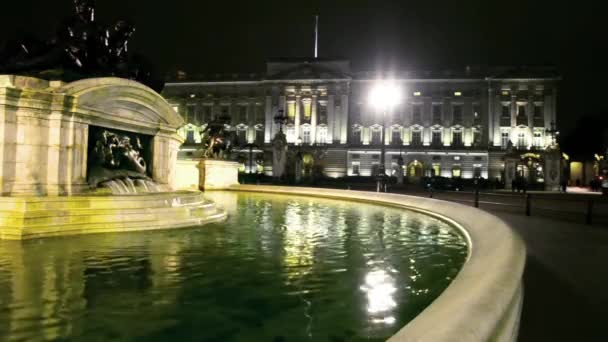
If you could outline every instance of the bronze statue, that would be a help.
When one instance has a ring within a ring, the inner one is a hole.
[[[93,165],[109,169],[120,169],[132,171],[142,174],[146,173],[147,163],[141,155],[143,147],[138,136],[135,140],[135,147],[131,143],[131,138],[126,135],[121,135],[107,130],[103,130],[98,134],[93,151]]]
[[[135,31],[134,25],[125,21],[120,21],[107,28],[96,21],[94,0],[74,0],[74,14],[65,20],[60,26],[55,37],[45,42],[30,37],[17,40],[6,44],[0,53],[0,73],[24,74],[43,78],[58,79],[69,81],[90,77],[109,76],[114,76],[134,79],[147,85],[158,91],[162,90],[162,84],[152,74],[151,69],[141,57],[131,57],[127,54],[129,40]]]
[[[222,159],[228,156],[234,146],[236,140],[236,136],[233,131],[229,131],[225,128],[231,118],[225,114],[224,114],[208,123],[201,133],[202,142],[204,147],[204,151],[203,156],[206,158],[211,158]]]

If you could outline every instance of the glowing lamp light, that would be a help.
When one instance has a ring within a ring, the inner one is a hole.
[[[373,87],[369,95],[369,101],[371,105],[376,107],[383,108],[389,108],[398,105],[401,101],[401,92],[398,86],[394,84],[390,83],[379,83]]]

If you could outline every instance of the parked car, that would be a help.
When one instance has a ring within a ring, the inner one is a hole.
[[[435,176],[436,177],[428,177],[423,180],[424,187],[427,189],[439,190],[458,191],[463,191],[464,189],[463,183],[460,179],[456,178],[451,178]]]

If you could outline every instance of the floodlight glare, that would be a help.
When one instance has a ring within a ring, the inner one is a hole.
[[[373,86],[369,95],[369,101],[371,105],[376,107],[383,108],[389,108],[399,104],[401,100],[401,92],[398,86],[392,83],[383,82]]]

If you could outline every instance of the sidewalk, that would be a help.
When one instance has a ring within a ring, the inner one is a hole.
[[[600,227],[591,227],[586,225],[495,211],[490,211],[507,222],[521,235],[527,246],[528,258],[524,276],[524,301],[519,342],[554,341],[608,341],[608,330],[605,325],[608,321],[608,273],[605,268],[608,257],[608,230]]]

